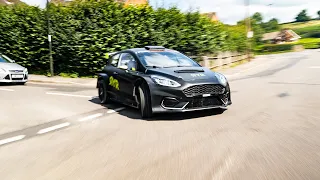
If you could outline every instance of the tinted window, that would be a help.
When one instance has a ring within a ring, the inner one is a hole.
[[[0,62],[5,63],[11,63],[12,60],[6,56],[2,55],[0,55]]]
[[[113,66],[117,67],[118,66],[118,62],[119,60],[120,54],[118,54],[111,57],[111,63],[109,63]]]
[[[147,52],[139,52],[138,55],[144,65],[148,66],[167,67],[187,66],[194,66],[199,67],[199,66],[196,62],[184,55],[178,52],[164,52],[166,51],[160,52],[149,52],[145,51]]]
[[[120,60],[119,67],[126,67],[125,69],[131,70],[135,70],[137,69],[136,64],[137,64],[134,57],[129,53],[124,53],[122,54],[121,55]]]

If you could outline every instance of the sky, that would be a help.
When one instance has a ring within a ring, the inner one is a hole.
[[[190,9],[194,9],[198,10],[203,13],[208,12],[216,12],[218,17],[221,22],[228,24],[236,24],[237,20],[238,21],[245,18],[246,12],[245,0],[149,0],[150,4],[154,7],[168,7],[175,6],[183,11],[187,11]],[[320,11],[320,0],[249,0],[250,2],[249,10],[250,14],[257,12],[263,13],[264,20],[268,20],[272,18],[277,18],[281,23],[294,21],[297,14],[303,9],[307,9],[309,16],[313,17],[317,17],[317,11]],[[29,4],[43,7],[45,6],[46,0],[21,0]]]

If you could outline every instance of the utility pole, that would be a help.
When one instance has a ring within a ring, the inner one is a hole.
[[[50,72],[52,78],[54,75],[54,68],[52,54],[52,49],[51,34],[50,20],[49,5],[49,0],[47,0],[47,6],[46,4],[47,12],[47,20],[48,36],[49,50],[49,54],[50,68]]]
[[[245,0],[246,10],[246,27],[247,43],[247,52],[248,60],[251,61],[251,55],[250,57],[251,51],[251,40],[250,40],[253,36],[253,31],[251,29],[251,23],[250,12],[249,8],[250,4],[250,0]]]

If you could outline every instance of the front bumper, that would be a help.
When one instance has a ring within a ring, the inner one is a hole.
[[[154,84],[149,84],[151,95],[152,109],[153,113],[179,112],[196,111],[200,110],[213,109],[220,108],[225,109],[232,104],[231,98],[231,94],[229,84],[224,88],[224,93],[199,93],[195,95],[187,96],[183,90],[189,87],[197,85],[208,85],[206,82],[202,84],[189,84],[179,88],[170,88],[161,86]],[[210,85],[220,85],[218,84],[209,84]]]
[[[10,83],[19,82],[17,83],[22,82],[27,82],[28,80],[28,73],[20,72],[22,73],[15,73],[8,72],[4,73],[0,73],[0,82],[3,83]]]

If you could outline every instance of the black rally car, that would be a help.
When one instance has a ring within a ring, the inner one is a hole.
[[[136,48],[114,53],[110,56],[107,64],[98,75],[98,80],[97,85],[99,96],[101,103],[107,103],[111,100],[140,109],[143,118],[151,117],[153,113],[172,112],[180,112],[209,109],[217,108],[224,110],[227,106],[232,104],[229,84],[226,78],[222,74],[212,71],[207,68],[203,67],[193,60],[177,51],[158,46],[147,46],[144,48]]]

